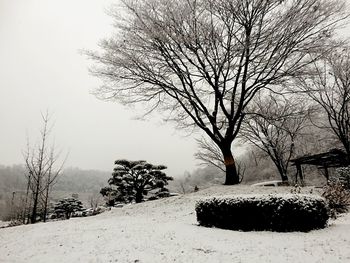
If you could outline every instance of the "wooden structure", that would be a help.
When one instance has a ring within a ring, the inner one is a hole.
[[[350,165],[349,158],[345,152],[339,149],[332,149],[330,151],[318,154],[312,155],[308,155],[304,156],[291,160],[292,165],[296,167],[297,171],[296,176],[296,184],[299,177],[302,183],[304,178],[302,170],[302,165],[312,165],[317,166],[318,169],[324,169],[324,174],[328,182],[329,179],[329,173],[328,168],[335,167],[342,167]]]

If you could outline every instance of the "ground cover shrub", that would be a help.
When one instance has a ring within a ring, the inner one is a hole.
[[[248,231],[276,231],[280,232],[301,231],[305,232],[310,230],[323,228],[327,226],[327,222],[329,218],[329,210],[326,201],[321,197],[310,195],[295,195],[289,194],[287,195],[250,195],[219,197],[213,197],[198,201],[195,208],[199,225],[209,227],[216,227],[226,229]]]

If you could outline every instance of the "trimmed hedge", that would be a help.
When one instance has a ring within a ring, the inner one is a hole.
[[[248,231],[275,231],[282,232],[301,231],[305,232],[310,230],[323,228],[327,226],[327,222],[329,218],[329,210],[325,200],[321,197],[309,195],[294,195],[288,194],[286,195],[256,195],[252,196],[248,195],[223,197],[214,197],[198,201],[195,208],[199,225],[209,227],[216,227],[226,229]]]

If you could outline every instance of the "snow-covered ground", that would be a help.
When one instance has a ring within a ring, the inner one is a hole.
[[[153,262],[251,262],[350,262],[350,213],[332,222],[328,228],[307,233],[243,232],[201,227],[197,225],[194,209],[195,201],[205,196],[234,194],[255,193],[289,192],[290,188],[278,187],[218,186],[191,194],[117,208],[98,216],[82,218],[74,218],[67,221],[60,221],[0,229],[0,262]]]
[[[9,222],[5,222],[0,220],[0,228],[8,226]]]

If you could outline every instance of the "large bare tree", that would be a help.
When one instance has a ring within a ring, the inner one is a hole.
[[[86,52],[97,62],[91,72],[105,81],[103,86],[95,92],[103,99],[114,99],[124,104],[147,103],[149,112],[156,109],[167,115],[167,119],[175,121],[181,127],[199,128],[219,147],[223,155],[226,171],[225,184],[238,184],[239,179],[231,149],[232,142],[237,136],[244,117],[246,108],[259,90],[279,84],[286,78],[299,74],[305,65],[313,61],[309,55],[330,48],[329,41],[337,25],[346,18],[345,0],[181,0],[123,0],[124,9],[112,9],[110,13],[115,19],[116,35],[101,42],[102,52]]]
[[[350,157],[350,47],[340,47],[325,55],[322,60],[314,63],[310,66],[311,71],[308,77],[296,78],[297,85],[313,99],[320,107],[326,115],[327,119],[326,123],[317,123],[318,127],[330,129],[341,144],[349,157]]]

